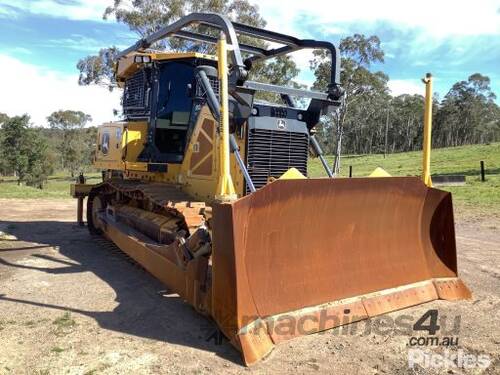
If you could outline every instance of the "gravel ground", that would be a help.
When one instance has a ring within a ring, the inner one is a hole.
[[[262,374],[292,372],[305,373],[377,374],[438,373],[499,373],[500,345],[499,309],[500,305],[500,222],[497,218],[476,217],[459,217],[456,224],[460,275],[473,292],[473,300],[455,303],[436,301],[386,315],[393,320],[405,315],[412,324],[429,309],[438,309],[441,335],[458,338],[458,346],[447,348],[451,354],[487,355],[492,362],[487,369],[461,369],[452,367],[429,370],[418,365],[412,368],[408,366],[409,341],[412,336],[427,336],[422,332],[404,332],[388,328],[381,335],[375,327],[381,320],[372,320],[371,325],[361,322],[319,334],[302,337],[278,345],[269,357],[251,368],[244,367],[236,350],[226,342],[218,343],[207,338],[213,333],[214,325],[175,296],[162,293],[164,287],[105,241],[97,241],[89,236],[86,229],[75,225],[76,202],[71,200],[0,200],[0,231],[7,233],[0,237],[0,374],[82,374],[221,373],[255,373]],[[435,346],[424,349],[443,354],[446,348]],[[459,318],[458,330],[451,331]]]

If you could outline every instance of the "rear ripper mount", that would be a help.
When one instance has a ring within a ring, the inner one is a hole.
[[[192,158],[194,146],[187,147],[177,161],[168,164],[172,169],[149,169],[161,161],[152,141],[156,112],[151,109],[145,150],[138,157],[138,163],[147,159],[148,165],[138,172],[132,168],[142,168],[136,161],[113,161],[106,160],[100,165],[110,166],[102,183],[93,186],[89,193],[87,218],[90,231],[103,234],[173,291],[199,311],[213,318],[221,330],[242,353],[245,364],[253,364],[268,354],[277,342],[437,299],[451,300],[469,298],[471,293],[458,277],[451,193],[427,187],[417,178],[403,177],[340,179],[306,179],[298,170],[307,163],[308,145],[321,157],[319,147],[310,132],[321,116],[339,106],[342,93],[339,84],[340,62],[337,49],[330,43],[304,40],[232,22],[222,15],[194,13],[142,40],[120,54],[118,58],[127,58],[139,51],[144,57],[146,48],[166,37],[179,37],[207,43],[218,43],[218,71],[205,67],[195,70],[205,92],[203,110],[211,114],[197,125],[206,136],[205,144],[226,144],[228,109],[232,109],[232,121],[239,118],[248,130],[239,140],[230,133],[234,162],[240,169],[247,187],[238,192],[238,198],[222,203],[214,200],[216,180],[222,172],[218,166],[214,173],[198,181],[188,174],[182,176],[188,183],[179,182],[189,152]],[[326,93],[294,89],[248,81],[247,76],[253,62],[292,52],[302,48],[327,48],[332,56],[331,81]],[[220,72],[228,67],[220,63],[222,39],[182,29],[198,23],[222,31],[230,46],[230,78]],[[253,94],[257,90],[280,94],[289,105],[281,107],[253,104]],[[288,127],[306,125],[304,130],[288,131],[266,129],[265,121],[267,117],[285,119]],[[237,34],[283,44],[269,49],[238,43]],[[293,107],[292,95],[311,99],[308,109],[302,112]],[[257,121],[249,109],[258,111],[285,111],[285,116],[265,116]],[[298,153],[268,152],[275,144],[285,142]],[[284,175],[269,183],[270,168],[285,164]],[[140,124],[129,122],[125,137],[133,134],[141,141]],[[212,165],[222,166],[222,152],[217,147]],[[220,124],[212,139],[210,125],[214,120]],[[263,151],[269,159],[268,167],[260,163]],[[213,81],[221,82],[219,94],[214,92]],[[292,328],[285,331],[277,327],[283,322]],[[206,200],[193,198],[207,193],[212,193]],[[259,166],[250,170],[249,162],[254,162]],[[331,172],[322,158],[327,173],[331,178]],[[172,87],[173,92],[187,87]],[[244,62],[241,53],[249,55]],[[292,112],[296,120],[288,118]]]

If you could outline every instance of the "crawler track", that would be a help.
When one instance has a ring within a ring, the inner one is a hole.
[[[206,206],[205,202],[195,201],[175,184],[163,183],[144,182],[139,180],[110,179],[94,187],[90,193],[87,208],[87,215],[89,224],[89,228],[92,232],[96,232],[92,218],[92,209],[94,197],[98,196],[107,203],[128,205],[135,207],[167,217],[177,219],[177,232],[185,231],[185,236],[192,234],[202,225],[206,223],[211,208]]]

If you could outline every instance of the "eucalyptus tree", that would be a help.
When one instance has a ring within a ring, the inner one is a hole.
[[[339,174],[340,166],[340,157],[342,149],[342,141],[346,125],[351,127],[349,131],[353,131],[352,127],[363,125],[358,122],[350,121],[349,116],[354,112],[370,111],[366,106],[379,101],[381,97],[388,98],[387,75],[380,71],[373,72],[369,69],[373,63],[384,63],[384,53],[380,45],[380,39],[374,35],[367,37],[361,33],[341,39],[339,46],[342,66],[341,83],[345,91],[344,98],[341,106],[334,116],[323,119],[323,127],[329,130],[335,130],[335,144],[333,148],[335,153],[334,172]],[[330,62],[325,51],[314,51],[314,58],[310,63],[315,76],[314,89],[325,90],[330,78]],[[327,132],[322,132],[323,143],[331,143],[325,139]]]

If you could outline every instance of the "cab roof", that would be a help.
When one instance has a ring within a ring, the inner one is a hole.
[[[138,71],[146,63],[156,61],[163,61],[179,59],[184,59],[195,58],[215,61],[217,60],[216,56],[212,55],[195,52],[171,52],[150,51],[146,52],[134,52],[125,57],[118,60],[116,67],[116,79],[120,87],[123,85],[124,81]]]

